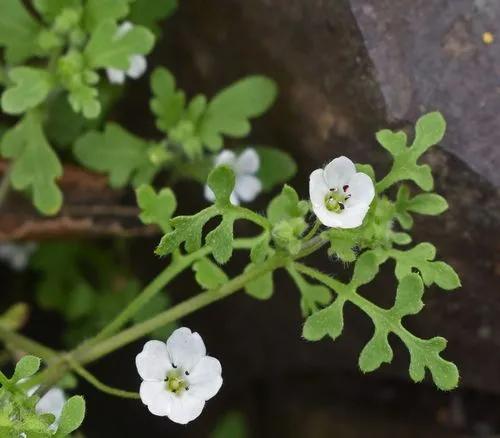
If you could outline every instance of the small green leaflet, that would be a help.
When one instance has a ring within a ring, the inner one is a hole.
[[[305,216],[309,209],[307,201],[300,201],[297,193],[291,186],[285,185],[280,194],[275,197],[269,204],[267,211],[267,216],[270,222],[274,225],[282,221],[286,221],[295,218],[301,218]]]
[[[80,4],[80,0],[33,0],[33,5],[37,12],[41,14],[45,20],[49,23],[53,22],[56,18],[64,9],[69,8],[77,10]]]
[[[84,53],[89,66],[93,68],[113,68],[121,70],[127,70],[130,65],[130,58],[134,55],[145,55],[150,52],[154,44],[154,35],[147,29],[140,26],[135,26],[129,31],[123,35],[117,35],[118,27],[116,23],[112,20],[107,19],[99,23],[99,24],[92,34],[91,38],[85,49]]]
[[[66,401],[61,414],[57,431],[54,436],[57,438],[61,437],[65,437],[80,427],[85,417],[86,407],[84,398],[80,396],[74,396]]]
[[[265,300],[270,299],[272,295],[274,290],[274,285],[273,276],[272,272],[267,272],[246,283],[244,287],[245,288],[245,292],[254,298],[261,300]],[[245,270],[246,271],[253,269],[255,265],[249,264]]]
[[[228,282],[229,280],[227,276],[223,270],[218,266],[207,258],[203,258],[193,264],[193,270],[195,273],[195,278],[198,284],[203,288],[207,290],[212,290],[217,288]]]
[[[300,273],[292,266],[287,267],[287,270],[290,275],[299,289],[301,294],[301,300],[300,304],[303,316],[306,317],[320,310],[324,306],[331,302],[331,292],[326,286],[319,284],[312,284],[306,281]]]
[[[36,115],[28,113],[18,124],[7,132],[2,139],[1,150],[3,156],[13,160],[11,179],[13,187],[17,190],[31,189],[32,195],[35,207],[44,214],[51,215],[58,212],[62,204],[62,193],[54,181],[63,174],[61,165],[57,156],[48,143],[42,130],[41,124]]]
[[[2,95],[2,108],[5,113],[12,114],[20,114],[31,108],[33,108],[43,102],[49,93],[53,84],[53,80],[50,74],[45,70],[29,67],[19,67],[12,69],[9,73],[9,78],[14,82],[13,86],[8,88]]]
[[[36,43],[38,34],[41,30],[41,26],[30,14],[25,8],[21,0],[0,0],[0,46],[5,47],[6,51],[5,55],[7,63],[11,64],[16,64],[21,63],[30,57],[37,54],[39,50]]]
[[[277,88],[274,82],[265,76],[251,76],[242,79],[218,93],[210,102],[200,124],[200,135],[203,142],[210,150],[219,150],[223,144],[222,135],[239,138],[247,135],[250,131],[249,119],[260,116],[273,104],[277,94]]]
[[[387,129],[378,132],[376,136],[377,140],[386,150],[390,152],[394,160],[390,173],[382,180],[377,183],[378,192],[384,190],[397,181],[408,180],[413,180],[422,190],[429,191],[433,188],[433,179],[430,166],[417,164],[417,161],[423,153],[427,151],[431,146],[440,142],[444,135],[446,128],[446,123],[440,112],[431,112],[419,118],[416,124],[415,131],[415,140],[411,146],[407,148],[407,138],[404,132],[393,132]]]
[[[14,383],[16,383],[23,379],[29,378],[36,373],[39,369],[41,364],[41,360],[37,357],[31,355],[27,355],[22,357],[16,365],[14,373],[10,380]]]
[[[145,224],[155,224],[159,226],[164,233],[169,232],[171,228],[169,222],[177,206],[176,198],[173,192],[170,188],[165,188],[157,193],[155,191],[150,185],[141,185],[136,191],[137,204],[141,209],[140,219]]]
[[[152,181],[157,169],[149,159],[148,150],[151,144],[131,134],[115,123],[109,123],[102,134],[96,131],[89,131],[77,140],[74,147],[74,153],[79,162],[92,170],[109,174],[111,187],[123,187],[131,182],[135,186]]]

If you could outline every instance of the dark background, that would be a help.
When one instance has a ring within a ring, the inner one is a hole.
[[[500,3],[496,0],[287,0],[219,1],[182,0],[178,12],[165,23],[163,37],[150,62],[169,67],[190,96],[200,91],[211,95],[223,86],[247,74],[263,73],[275,79],[281,93],[272,111],[255,123],[250,143],[271,145],[289,151],[299,163],[299,172],[292,183],[302,195],[306,195],[308,173],[334,157],[344,154],[356,161],[373,163],[379,176],[388,169],[388,156],[374,141],[374,131],[386,127],[407,128],[425,111],[440,110],[448,121],[448,133],[441,146],[424,157],[435,171],[436,191],[448,198],[451,209],[439,218],[418,218],[414,231],[415,242],[430,241],[438,247],[438,257],[452,264],[462,277],[463,289],[449,293],[433,288],[426,290],[424,311],[407,323],[420,337],[443,336],[450,341],[444,357],[457,363],[461,372],[460,388],[450,393],[439,392],[429,381],[416,386],[407,379],[408,353],[394,338],[395,362],[365,376],[356,368],[359,353],[372,334],[371,323],[352,306],[346,309],[344,334],[336,341],[307,342],[300,338],[302,322],[296,289],[284,275],[278,272],[274,297],[265,304],[239,294],[183,320],[183,324],[203,334],[209,353],[222,361],[224,382],[221,392],[208,403],[201,417],[185,428],[149,414],[139,402],[112,399],[83,384],[89,408],[84,430],[89,437],[154,435],[184,437],[206,437],[225,412],[236,409],[245,414],[255,437],[490,437],[500,433],[500,330],[499,250],[500,46]],[[127,85],[126,99],[113,116],[138,134],[157,135],[147,109],[149,95],[147,78]],[[137,342],[91,367],[104,382],[131,390],[140,384],[132,359],[143,346]],[[147,281],[162,265],[151,254],[156,238],[134,238],[137,272]],[[34,315],[26,332],[53,345],[63,327],[55,316]],[[365,293],[380,305],[390,303],[396,286],[389,268]],[[203,204],[199,185],[187,184],[175,188],[183,210],[192,211]],[[176,301],[194,291],[189,275],[169,288]],[[320,254],[309,261],[327,272],[336,273],[344,268]],[[497,37],[493,45],[484,44],[482,34],[488,31]],[[260,197],[255,208],[264,209],[267,200]],[[237,259],[230,266],[236,272],[241,265]],[[117,203],[131,198],[120,194]]]

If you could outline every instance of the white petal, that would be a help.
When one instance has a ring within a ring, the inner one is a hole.
[[[235,166],[235,172],[238,174],[255,174],[259,170],[260,166],[260,158],[258,154],[255,149],[251,148],[247,148],[240,154],[236,161]]]
[[[202,400],[208,400],[217,394],[223,382],[221,375],[222,370],[220,362],[217,359],[207,356],[202,358],[189,374],[188,378],[190,395]]]
[[[205,185],[204,190],[204,196],[206,200],[210,202],[214,202],[216,198],[215,199],[215,195],[211,188],[207,185]]]
[[[133,79],[137,79],[141,77],[145,72],[147,68],[147,64],[145,56],[140,55],[135,55],[130,58],[130,63],[129,68],[127,71],[128,76]]]
[[[339,222],[338,228],[355,228],[361,226],[364,218],[369,209],[369,205],[363,203],[359,203],[349,207],[346,207],[341,213],[337,214]]]
[[[118,28],[115,37],[117,38],[121,38],[124,36],[133,29],[133,25],[131,22],[127,21],[124,21]]]
[[[353,204],[361,203],[369,205],[372,201],[375,195],[375,191],[373,182],[371,178],[367,175],[363,173],[355,173],[348,182],[349,187],[346,192],[351,195],[351,196],[346,203],[346,206]]]
[[[183,370],[187,370],[189,371],[197,364],[200,359],[206,355],[206,349],[202,339],[197,332],[192,333],[189,328],[182,327],[174,331],[167,341],[167,349],[172,365],[179,367]]]
[[[109,82],[113,84],[117,84],[122,85],[125,81],[126,76],[124,71],[112,68],[106,68],[106,73],[108,77]]]
[[[238,175],[236,179],[235,188],[234,190],[238,198],[240,198],[244,202],[249,202],[253,201],[262,190],[262,184],[260,180],[256,177],[252,175]]]
[[[186,424],[198,417],[201,413],[205,404],[205,402],[190,395],[188,391],[184,391],[181,395],[173,397],[168,416],[170,420],[180,424]]]
[[[328,227],[332,227],[333,228],[341,226],[341,222],[339,218],[339,214],[329,211],[323,203],[319,204],[314,204],[313,202],[312,207],[314,212],[320,222],[324,225]]]
[[[150,381],[163,381],[167,374],[167,373],[172,367],[170,362],[166,343],[159,341],[153,340],[146,343],[141,353],[136,356],[136,366],[139,374],[143,380]]]
[[[309,183],[309,191],[310,199],[313,205],[319,206],[324,205],[325,197],[330,190],[325,180],[324,175],[324,171],[321,169],[317,169],[310,174]]]
[[[351,178],[356,172],[355,166],[353,162],[345,156],[341,156],[331,161],[324,169],[326,182],[329,186],[329,188],[340,188],[348,183]]]
[[[64,392],[61,388],[54,387],[49,390],[46,394],[41,397],[36,406],[35,409],[38,414],[45,414],[49,413],[54,415],[55,419],[54,423],[50,426],[51,430],[56,428],[59,420],[62,413],[63,408],[66,401],[66,397]]]
[[[147,381],[141,383],[140,390],[140,396],[142,401],[148,408],[151,413],[158,416],[167,416],[169,412],[174,399],[176,396],[172,393],[166,390],[165,382],[145,382]]]
[[[220,165],[229,165],[229,166],[234,168],[236,157],[234,152],[230,150],[223,150],[216,156],[214,161],[215,167],[219,166]]]

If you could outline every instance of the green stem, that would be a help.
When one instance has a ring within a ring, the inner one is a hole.
[[[203,292],[165,311],[150,319],[135,325],[115,335],[96,344],[90,345],[86,345],[84,349],[77,349],[73,355],[78,362],[84,364],[94,361],[132,342],[169,323],[177,320],[216,301],[218,301],[236,292],[244,286],[248,282],[268,272],[286,264],[287,260],[278,254],[267,260],[267,261],[236,277],[219,288],[214,290]]]
[[[260,226],[265,230],[270,230],[271,226],[268,220],[264,217],[247,208],[240,206],[233,206],[232,208],[242,216],[246,219]]]
[[[388,189],[391,186],[396,182],[397,182],[396,173],[394,173],[391,168],[391,170],[383,179],[376,183],[376,187],[377,193],[381,193]]]
[[[127,391],[112,387],[105,384],[100,381],[96,377],[81,366],[73,359],[69,359],[69,364],[74,371],[80,376],[96,388],[101,391],[108,394],[119,397],[123,398],[132,399],[140,399],[139,393]]]
[[[15,332],[6,329],[0,326],[0,337],[6,344],[10,344],[16,348],[28,353],[38,356],[46,362],[49,362],[57,356],[57,352],[56,351],[37,342]]]
[[[317,218],[314,224],[311,228],[307,234],[303,239],[303,242],[306,242],[313,238],[320,227],[321,225],[321,223]]]
[[[89,342],[94,343],[115,333],[119,330],[146,304],[170,282],[174,278],[193,263],[195,261],[205,256],[211,252],[210,247],[205,247],[197,251],[186,256],[177,256],[168,267],[161,273],[118,315],[106,326]]]

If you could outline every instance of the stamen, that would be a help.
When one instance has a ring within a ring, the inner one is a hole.
[[[178,367],[174,364],[172,364],[172,366],[174,369]]]
[[[189,372],[187,371],[185,371],[185,375],[188,376],[189,376]]]
[[[344,185],[343,187],[343,191],[346,192],[348,190],[349,186],[350,185]]]
[[[341,210],[344,210],[345,207],[343,203],[340,202],[338,203]]]

